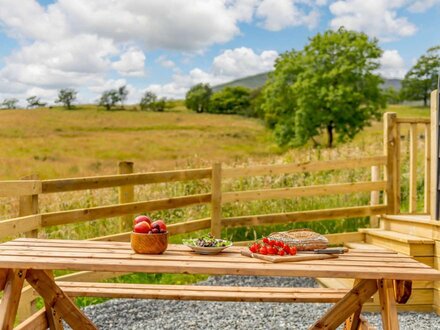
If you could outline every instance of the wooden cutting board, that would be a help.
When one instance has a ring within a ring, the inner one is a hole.
[[[299,254],[292,256],[285,256],[263,255],[261,254],[253,253],[247,250],[241,250],[241,254],[245,256],[259,259],[267,261],[274,263],[285,262],[294,262],[298,261],[317,260],[330,259],[334,258],[338,258],[338,255],[334,254]]]

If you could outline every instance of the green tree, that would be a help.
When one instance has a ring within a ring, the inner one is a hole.
[[[47,103],[41,102],[40,98],[36,96],[31,96],[26,99],[27,103],[28,103],[27,108],[31,108],[44,107],[48,104]]]
[[[235,87],[227,87],[217,92],[212,95],[209,107],[209,113],[234,114],[243,114],[248,112],[251,104],[250,99],[250,89],[240,86]]]
[[[15,98],[5,98],[1,104],[1,107],[5,109],[16,109],[18,104],[19,100]]]
[[[383,91],[385,97],[388,104],[397,104],[401,102],[401,96],[399,92],[392,86],[390,86]]]
[[[302,51],[292,51],[282,54],[276,61],[275,70],[270,76],[263,91],[264,97],[263,107],[268,125],[274,129],[277,139],[280,144],[296,146],[301,145],[312,139],[317,144],[316,138],[324,133],[327,133],[327,147],[333,147],[335,132],[339,141],[344,141],[352,138],[375,118],[379,118],[381,111],[385,106],[385,99],[380,88],[382,80],[375,72],[379,67],[379,62],[382,52],[375,39],[370,40],[366,34],[347,30],[341,28],[336,31],[327,31],[312,38]]]
[[[153,104],[157,102],[158,97],[157,96],[154,92],[148,91],[146,91],[143,96],[140,102],[140,106],[141,110],[145,111],[146,110],[153,110]]]
[[[108,111],[112,109],[119,101],[120,103],[120,96],[117,90],[116,89],[112,89],[110,90],[104,91],[101,96],[99,102],[99,106],[101,106],[105,107]]]
[[[439,70],[440,70],[440,46],[436,46],[431,48],[423,55],[418,59],[416,63],[405,76],[402,85],[401,96],[406,100],[423,100],[424,106],[428,106],[429,95],[432,90],[436,89]]]
[[[117,91],[119,97],[119,101],[121,104],[122,109],[124,109],[124,103],[127,99],[129,92],[126,85],[125,85],[118,88]]]
[[[201,113],[208,110],[211,96],[212,94],[212,90],[209,84],[200,83],[190,88],[190,89],[186,94],[185,100],[185,104],[187,108],[197,112]]]
[[[73,102],[76,100],[78,92],[76,90],[69,88],[65,88],[58,91],[58,97],[55,101],[55,103],[61,103],[63,104],[65,108],[69,109],[69,110],[73,108]]]

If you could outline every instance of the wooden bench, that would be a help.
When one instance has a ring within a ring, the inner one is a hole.
[[[309,302],[332,303],[337,302],[345,296],[350,290],[344,289],[316,288],[247,287],[223,286],[170,285],[129,284],[121,283],[69,282],[57,282],[57,284],[69,297],[90,297],[113,298],[154,299],[177,300],[227,301],[235,302]]]

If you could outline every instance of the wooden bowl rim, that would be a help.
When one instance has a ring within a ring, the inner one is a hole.
[[[163,236],[168,235],[169,232],[168,231],[164,233],[153,233],[147,234],[149,233],[143,233],[131,232],[131,235],[140,236],[150,236],[150,237],[155,235],[158,236]]]

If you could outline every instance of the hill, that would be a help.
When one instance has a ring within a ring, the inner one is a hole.
[[[267,79],[270,72],[261,73],[256,75],[246,77],[235,80],[219,85],[213,86],[213,91],[215,92],[220,90],[226,87],[234,87],[239,86],[246,87],[252,89],[258,88],[263,86]],[[391,86],[395,88],[398,92],[401,87],[401,79],[384,79],[383,88],[387,88]]]

